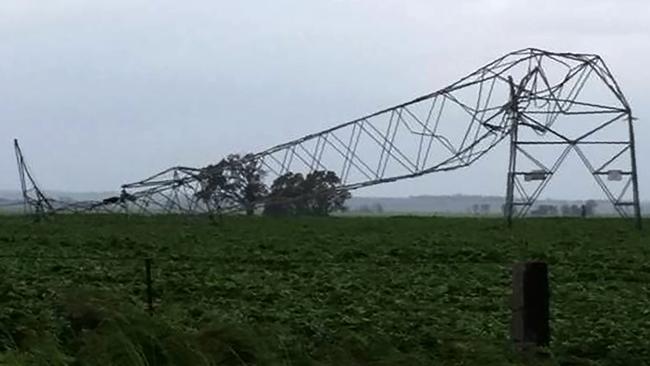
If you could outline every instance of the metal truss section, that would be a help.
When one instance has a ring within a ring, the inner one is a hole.
[[[33,213],[40,214],[53,211],[54,209],[53,202],[40,189],[27,164],[17,139],[14,139],[14,150],[16,158],[21,188],[21,194],[23,199],[24,213]]]
[[[124,200],[127,208],[138,210],[142,212],[152,211],[166,213],[182,213],[186,214],[197,213],[206,213],[215,211],[217,208],[198,198],[197,194],[201,189],[201,169],[186,167],[173,167],[141,181],[122,185]],[[130,194],[125,192],[135,192]]]
[[[467,167],[483,156],[503,140],[510,141],[510,159],[507,179],[506,212],[508,219],[525,216],[570,152],[575,152],[620,214],[640,218],[633,125],[630,106],[607,67],[599,56],[591,54],[557,53],[529,48],[510,53],[490,63],[447,87],[412,100],[324,130],[270,148],[249,156],[265,167],[267,183],[288,172],[308,173],[317,170],[335,171],[341,179],[340,189],[349,190]],[[88,211],[113,210],[191,213],[211,212],[216,209],[196,199],[196,193],[201,189],[200,169],[175,167],[141,181],[124,185],[120,196],[85,206]],[[235,204],[220,210],[238,210]],[[610,153],[605,147],[618,147]]]
[[[576,154],[621,217],[634,217],[639,227],[641,223],[634,140],[633,119],[630,106],[607,67],[599,56],[589,55],[565,54],[561,59],[556,55],[536,56],[530,59],[528,76],[515,81],[511,78],[511,109],[510,156],[506,202],[506,212],[509,222],[515,217],[524,217],[570,154]],[[554,84],[548,80],[560,80]]]

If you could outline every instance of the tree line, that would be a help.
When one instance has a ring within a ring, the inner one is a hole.
[[[598,203],[594,200],[587,200],[584,204],[580,205],[574,204],[571,205],[567,204],[562,204],[561,206],[549,204],[543,204],[537,205],[534,209],[530,211],[530,216],[539,217],[556,217],[560,216],[575,217],[591,217],[596,215],[596,210]],[[505,203],[502,207],[503,214],[507,214]]]
[[[267,173],[262,167],[261,162],[251,154],[242,155],[236,154],[231,154],[216,164],[208,166],[202,169],[197,177],[200,183],[200,188],[194,195],[210,207],[215,207],[218,212],[225,207],[239,206],[249,215],[253,215],[258,207],[262,207],[264,215],[287,216],[309,215],[320,216],[326,216],[332,212],[345,210],[344,202],[351,197],[349,191],[339,188],[341,181],[335,172],[324,170],[316,170],[304,175],[300,173],[288,172],[276,178],[269,187],[263,182]]]

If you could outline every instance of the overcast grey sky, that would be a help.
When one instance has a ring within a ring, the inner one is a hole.
[[[203,166],[231,152],[256,151],[443,87],[509,51],[527,47],[601,54],[615,75],[639,119],[636,125],[642,198],[650,189],[650,112],[648,90],[650,83],[650,3],[646,0],[578,0],[527,1],[517,0],[415,1],[341,0],[208,1],[122,0],[100,1],[51,0],[47,1],[4,0],[0,4],[0,190],[19,187],[11,142],[17,136],[37,177],[44,188],[77,191],[113,190],[123,183],[139,179],[173,165]],[[503,147],[476,166],[461,172],[435,175],[368,189],[360,194],[394,196],[459,193],[504,194],[507,163]],[[546,196],[580,198],[599,195],[587,172],[569,172],[552,184]]]

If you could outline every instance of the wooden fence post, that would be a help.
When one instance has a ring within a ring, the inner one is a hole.
[[[530,262],[516,263],[513,268],[512,310],[511,333],[512,340],[519,349],[526,349],[532,346],[545,347],[550,344],[549,303],[550,296],[547,264],[543,262]]]

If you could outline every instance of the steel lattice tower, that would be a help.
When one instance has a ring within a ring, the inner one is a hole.
[[[484,66],[449,86],[406,102],[267,149],[249,156],[265,168],[267,183],[288,172],[335,171],[342,180],[340,189],[351,190],[470,166],[504,140],[510,143],[506,194],[505,215],[510,223],[513,218],[525,216],[571,152],[577,155],[618,213],[624,217],[634,217],[640,228],[641,218],[632,111],[614,78],[602,59],[594,54],[559,53],[529,48],[510,53]],[[43,209],[50,212],[73,210],[98,212],[175,213],[196,213],[211,212],[216,208],[198,198],[196,194],[201,188],[201,168],[174,167],[140,181],[123,185],[121,195],[96,202],[61,204],[50,199]],[[234,203],[219,208],[226,211],[241,209]],[[34,208],[39,201],[26,197],[24,202]]]

